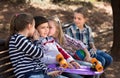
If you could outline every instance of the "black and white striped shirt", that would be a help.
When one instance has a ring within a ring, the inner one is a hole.
[[[42,49],[36,46],[29,40],[24,36],[19,34],[14,34],[16,35],[11,36],[11,38],[9,42],[9,51],[10,59],[13,65],[14,71],[15,74],[17,78],[24,78],[22,77],[26,74],[25,73],[32,71],[36,69],[41,69],[39,70],[47,71],[47,69],[46,65],[41,62],[40,60],[43,56],[43,54]],[[35,61],[36,59],[40,61]]]

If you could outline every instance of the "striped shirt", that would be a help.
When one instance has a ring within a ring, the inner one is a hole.
[[[16,35],[11,36],[9,43],[9,51],[10,59],[12,63],[14,70],[14,72],[17,78],[23,78],[25,74],[25,73],[35,70],[43,70],[45,73],[47,70],[47,69],[46,65],[41,62],[40,60],[43,56],[43,54],[42,49],[38,47],[31,43],[30,39],[29,41],[25,36],[18,34],[14,34]]]

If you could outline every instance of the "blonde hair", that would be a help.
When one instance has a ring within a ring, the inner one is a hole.
[[[57,29],[55,34],[57,34],[58,42],[60,45],[63,45],[64,41],[64,33],[63,32],[61,23],[57,15],[53,16],[49,18],[48,17],[48,21],[53,21],[55,25],[56,29]]]

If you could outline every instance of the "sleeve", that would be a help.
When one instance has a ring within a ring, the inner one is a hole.
[[[43,53],[41,49],[42,48],[40,48],[37,46],[36,46],[30,41],[26,38],[24,37],[18,36],[16,39],[15,43],[17,48],[22,51],[23,51],[27,54],[33,57],[42,58],[43,57]]]
[[[72,34],[71,27],[67,27],[69,28],[65,28],[64,33],[70,35],[68,36],[72,36]]]
[[[69,46],[78,50],[81,49],[83,50],[85,47],[86,49],[86,47],[82,41],[78,40],[75,39],[71,37],[66,34],[65,33],[65,38],[67,42],[68,45],[69,43]]]
[[[70,62],[74,60],[72,57],[72,56],[69,55],[64,49],[60,47],[60,45],[56,43],[58,45],[56,45],[59,51],[64,57],[67,61],[68,62]]]

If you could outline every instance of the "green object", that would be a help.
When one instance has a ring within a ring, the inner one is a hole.
[[[82,50],[77,50],[74,56],[76,59],[80,60],[84,60],[84,59],[86,55],[84,51]]]

